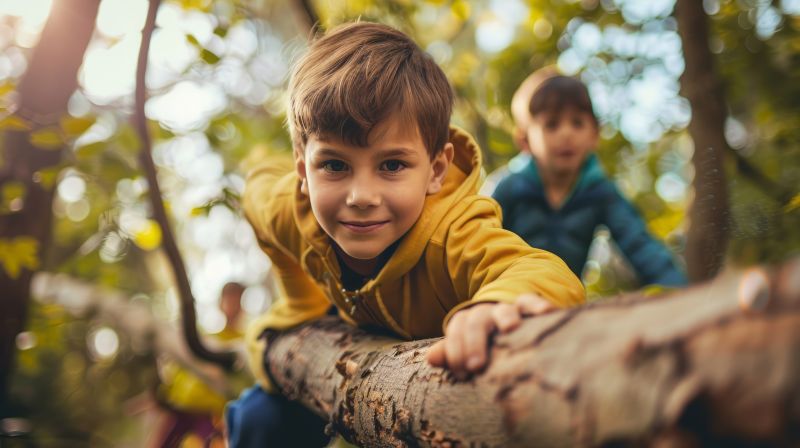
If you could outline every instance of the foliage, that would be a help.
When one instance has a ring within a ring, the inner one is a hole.
[[[91,318],[78,318],[71,316],[59,305],[33,303],[27,331],[18,337],[22,349],[18,353],[16,374],[12,386],[18,414],[26,416],[34,422],[36,446],[49,447],[74,446],[117,446],[126,440],[136,440],[136,434],[132,433],[133,427],[121,425],[127,419],[125,403],[152,385],[156,378],[154,354],[139,351],[125,343],[124,334],[120,345],[121,350],[112,357],[101,357],[91,350],[100,323]]]

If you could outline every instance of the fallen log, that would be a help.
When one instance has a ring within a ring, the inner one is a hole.
[[[274,336],[266,356],[269,372],[283,394],[300,402],[330,422],[328,430],[357,445],[386,447],[409,446],[623,446],[630,445],[703,446],[796,445],[800,440],[800,258],[778,267],[725,272],[710,283],[653,298],[634,294],[527,319],[516,331],[496,338],[487,370],[461,382],[443,370],[427,365],[424,354],[435,339],[404,342],[355,329],[334,318],[326,318]]]

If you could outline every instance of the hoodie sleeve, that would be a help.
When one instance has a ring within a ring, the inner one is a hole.
[[[293,190],[284,186],[292,183],[282,175],[286,173],[269,165],[263,165],[253,170],[248,177],[243,198],[243,206],[245,214],[255,232],[260,246],[269,257],[272,263],[272,273],[277,285],[279,295],[267,312],[249,325],[245,337],[250,368],[263,388],[270,392],[274,390],[269,381],[264,368],[263,357],[266,345],[261,335],[267,329],[284,330],[324,315],[331,305],[323,292],[302,268],[297,261],[298,255],[278,242],[299,241],[299,232],[293,222],[292,206]]]
[[[446,263],[456,294],[465,300],[450,311],[442,322],[445,328],[452,315],[464,308],[480,302],[502,302],[513,303],[522,294],[535,293],[561,307],[573,306],[585,302],[585,291],[581,282],[561,259],[552,253],[531,247],[515,234],[501,227],[499,207],[494,200],[482,196],[462,202],[461,210],[453,210],[459,217],[452,222],[445,241]]]
[[[617,189],[613,188],[606,203],[604,220],[610,231],[613,238],[640,278],[646,284],[656,284],[666,286],[683,286],[687,284],[687,280],[683,272],[678,269],[668,249],[661,243],[650,235],[642,218],[629,202],[619,193]]]

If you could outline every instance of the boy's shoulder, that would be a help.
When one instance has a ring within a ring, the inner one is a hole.
[[[466,229],[475,228],[483,226],[500,226],[502,216],[498,202],[490,197],[478,194],[474,194],[464,197],[450,207],[442,217],[428,242],[438,246],[445,246],[448,239]]]
[[[287,249],[299,240],[299,223],[297,218],[295,198],[299,181],[296,173],[265,164],[253,170],[248,177],[243,197],[243,208],[257,235],[265,243]]]

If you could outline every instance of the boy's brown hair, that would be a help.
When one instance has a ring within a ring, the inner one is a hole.
[[[290,94],[288,120],[294,146],[302,151],[310,136],[325,136],[339,138],[348,143],[363,146],[367,145],[370,132],[383,120],[396,113],[409,123],[415,124],[431,157],[435,156],[448,141],[450,116],[452,111],[453,93],[445,75],[432,58],[403,33],[385,25],[361,22],[337,27],[312,44],[307,54],[300,59],[294,69],[289,86]]]
[[[573,108],[581,112],[588,114],[597,126],[598,122],[594,112],[588,89],[581,81],[576,78],[560,75],[544,80],[530,100],[528,109],[532,117],[544,112],[558,114],[565,108]]]
[[[512,113],[517,131],[523,131],[527,125],[529,118],[543,112],[554,113],[560,113],[564,108],[571,107],[589,114],[596,125],[599,125],[595,114],[587,87],[578,79],[560,74],[554,66],[547,66],[533,73],[520,84],[512,99]]]

